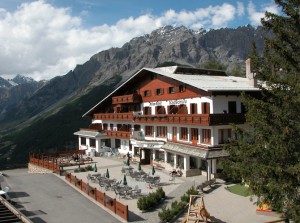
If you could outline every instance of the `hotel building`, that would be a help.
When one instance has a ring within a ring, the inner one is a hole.
[[[250,61],[247,61],[246,72],[246,78],[226,75],[223,71],[200,69],[178,66],[155,68],[144,68],[137,72],[82,116],[92,117],[92,121],[89,127],[74,133],[79,139],[79,149],[84,150],[88,153],[95,154],[103,153],[108,148],[117,149],[121,155],[129,153],[143,164],[157,164],[167,169],[179,167],[183,170],[183,176],[206,175],[208,179],[212,178],[219,167],[219,159],[228,156],[222,147],[232,135],[232,124],[245,125],[245,109],[241,102],[241,91],[256,95],[259,91],[255,79],[250,71]]]

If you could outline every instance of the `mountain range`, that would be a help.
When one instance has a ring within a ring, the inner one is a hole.
[[[35,81],[18,75],[13,80],[6,80],[0,77],[0,167],[15,167],[27,163],[28,152],[55,151],[70,148],[76,148],[77,138],[72,134],[81,127],[87,127],[91,121],[81,117],[84,113],[134,73],[143,67],[153,67],[171,64],[177,64],[195,67],[201,67],[206,63],[213,60],[225,66],[228,74],[232,73],[238,69],[243,74],[245,63],[254,42],[259,52],[263,52],[264,44],[263,37],[271,35],[260,27],[254,28],[248,25],[234,29],[225,28],[216,30],[202,30],[194,31],[182,26],[178,27],[167,26],[158,29],[146,35],[134,38],[119,48],[112,48],[100,52],[94,55],[85,63],[77,66],[66,74],[47,81]]]

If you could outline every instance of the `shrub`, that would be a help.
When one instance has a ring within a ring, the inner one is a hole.
[[[137,203],[137,207],[141,210],[146,210],[150,208],[155,206],[155,205],[159,204],[162,199],[165,198],[165,193],[161,187],[157,189],[156,192],[149,193],[147,196],[141,197],[138,199]]]
[[[176,201],[172,202],[170,208],[166,208],[166,206],[165,205],[162,209],[158,214],[159,217],[162,222],[167,222],[171,220],[182,210],[183,210],[186,205],[189,201],[190,197],[190,195],[197,195],[198,193],[198,191],[193,187],[191,187],[182,197],[181,195],[181,200],[180,202]]]
[[[79,172],[86,172],[86,169],[84,167],[80,167]]]
[[[92,171],[93,169],[92,165],[89,165],[85,167],[85,170],[88,171]]]
[[[168,207],[167,209],[165,205],[160,212],[158,214],[159,217],[162,222],[166,222],[170,221],[173,217],[173,216],[170,209]]]

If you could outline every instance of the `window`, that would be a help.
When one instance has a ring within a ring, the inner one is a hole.
[[[218,136],[219,134],[219,141],[218,139],[219,144],[223,144],[229,142],[227,141],[231,138],[232,132],[232,130],[230,129],[219,129],[218,134],[219,132]]]
[[[166,138],[167,136],[167,127],[165,126],[157,126],[157,137]]]
[[[149,90],[145,90],[144,93],[144,97],[148,97],[151,96],[151,91]]]
[[[204,143],[209,144],[211,143],[211,130],[209,129],[202,129],[202,141],[200,142]]]
[[[192,142],[193,142],[197,143],[198,141],[198,129],[196,128],[191,128],[191,138]]]
[[[236,109],[237,111],[236,106],[236,101],[229,101],[228,104],[228,112],[230,113],[234,113],[235,114],[237,112]]]
[[[96,147],[96,140],[94,139],[89,139],[90,147]]]
[[[106,123],[104,123],[103,126],[104,131],[107,131],[108,129],[108,124]]]
[[[210,103],[204,102],[201,104],[202,112],[202,114],[210,114]]]
[[[156,114],[165,114],[165,107],[163,106],[157,106],[156,109]]]
[[[187,140],[188,138],[188,129],[184,127],[181,127],[180,130],[180,139],[183,140]]]
[[[191,103],[190,106],[190,114],[198,114],[197,108],[197,104],[195,103]]]
[[[194,157],[190,156],[190,169],[196,169],[197,167],[197,159]]]
[[[145,135],[148,136],[153,136],[154,132],[154,127],[152,126],[145,126]]]
[[[169,95],[170,94],[175,93],[175,88],[173,87],[169,87],[168,90]]]
[[[177,114],[178,112],[178,107],[175,105],[171,105],[169,106],[168,107],[168,114]]]
[[[141,126],[139,125],[134,125],[134,131],[140,131],[141,130]]]
[[[156,89],[156,95],[162,95],[164,93],[163,88],[158,88],[160,89]]]
[[[179,105],[178,115],[179,114],[188,114],[187,107],[185,104],[183,104]]]
[[[82,137],[81,138],[81,145],[86,145],[86,138]]]
[[[179,85],[179,92],[185,92],[186,88],[185,85]]]
[[[145,108],[144,106],[144,115],[151,115],[151,107],[146,106]]]
[[[113,124],[110,124],[110,129],[112,132],[114,125]]]

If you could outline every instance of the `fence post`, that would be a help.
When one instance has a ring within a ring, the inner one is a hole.
[[[114,212],[116,215],[116,198],[112,199],[115,201],[113,201],[114,205]]]

